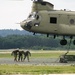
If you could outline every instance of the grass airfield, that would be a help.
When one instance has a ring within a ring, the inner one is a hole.
[[[40,75],[49,74],[74,74],[75,72],[75,62],[71,63],[59,63],[58,61],[60,56],[64,54],[65,52],[66,54],[66,50],[64,51],[56,50],[58,51],[54,51],[44,50],[46,51],[42,50],[34,51],[35,50],[30,50],[30,51],[32,55],[30,58],[30,62],[29,63],[26,59],[24,62],[14,62],[13,60],[13,56],[11,56],[11,52],[14,50],[0,50],[0,75],[4,75],[8,74],[6,75],[17,74],[17,75],[22,74],[34,75],[38,75],[42,74]],[[69,54],[74,55],[75,55],[75,51],[72,51],[70,50]]]

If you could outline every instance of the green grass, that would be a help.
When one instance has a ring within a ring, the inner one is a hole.
[[[74,73],[75,73],[75,65],[71,66],[65,66],[67,65],[63,66],[51,66],[43,65],[45,66],[41,65],[43,66],[35,65],[12,65],[6,64],[8,65],[0,65],[0,75],[4,74],[8,74],[6,75],[11,74],[20,74],[18,73],[25,74],[33,74],[31,75],[36,74],[34,75],[43,74],[53,74],[57,73],[58,74],[63,73],[61,74],[66,73],[64,74],[69,73],[67,74],[71,73],[69,74]],[[57,58],[61,55],[67,52],[65,51],[31,51],[32,56],[30,57],[33,58]],[[0,53],[0,58],[13,58],[13,56],[11,56],[11,53]],[[70,54],[75,55],[75,51],[70,51],[69,55]]]
[[[2,55],[0,52],[0,58],[11,58],[12,56],[8,53],[4,54],[6,53],[2,53]]]
[[[64,74],[69,73],[67,74],[75,73],[75,66],[37,66],[33,65],[33,66],[19,65],[0,65],[0,74],[16,74],[20,73],[21,74],[56,74],[54,73],[58,74],[63,73],[61,74],[66,73]]]
[[[61,55],[65,53],[67,52],[65,51],[37,51],[33,52],[35,51],[31,51],[31,58],[57,58]],[[13,58],[13,56],[11,56],[11,53],[0,53],[0,58]],[[72,55],[70,54],[75,55],[75,51],[71,51],[67,54],[69,54]]]
[[[62,53],[31,53],[31,58],[50,58],[54,57],[55,58],[59,57]],[[0,58],[12,58],[14,57],[10,55],[12,54],[6,53],[7,54],[3,53],[5,54],[0,54]]]

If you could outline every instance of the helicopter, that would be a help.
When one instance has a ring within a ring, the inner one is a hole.
[[[54,37],[55,38],[60,35],[63,36],[62,40],[60,42],[61,45],[66,45],[67,43],[66,37],[68,36],[70,39],[71,41],[74,35],[75,37],[75,12],[73,11],[67,11],[66,9],[62,10],[54,10],[54,5],[51,3],[46,1],[40,0],[33,0],[33,3],[31,12],[26,20],[24,20],[21,22],[20,23],[21,27],[25,30],[31,32],[35,33],[33,34],[37,33],[46,34],[48,38],[50,36],[48,35],[53,35]],[[73,40],[73,44],[75,45],[75,40]]]

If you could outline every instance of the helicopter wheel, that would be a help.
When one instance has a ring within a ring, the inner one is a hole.
[[[66,45],[67,44],[67,40],[64,39],[60,41],[61,46],[62,45]]]
[[[74,46],[75,44],[75,39],[73,42]]]

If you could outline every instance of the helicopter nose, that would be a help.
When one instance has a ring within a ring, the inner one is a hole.
[[[31,27],[32,23],[31,21],[27,23],[26,26],[27,29],[31,29],[32,25]]]
[[[20,25],[23,29],[25,24],[24,22],[20,22]]]
[[[20,24],[23,29],[31,29],[32,25],[31,27],[32,23],[31,21],[28,22],[24,21],[26,22],[21,22]]]

